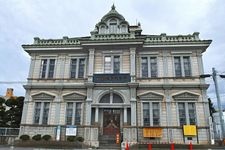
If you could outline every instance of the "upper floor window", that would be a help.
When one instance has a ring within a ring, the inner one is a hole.
[[[81,102],[67,102],[66,113],[66,125],[80,125],[81,121]]]
[[[191,76],[191,67],[190,56],[175,56],[174,58],[175,74],[176,77],[180,77],[185,76],[183,77]]]
[[[141,57],[141,77],[147,78],[148,77],[157,77],[158,75],[157,59],[157,57]]]
[[[50,102],[35,102],[34,117],[34,123],[37,124],[48,124],[49,112],[49,110]]]
[[[143,102],[143,122],[144,126],[159,126],[160,124],[160,103],[158,102]]]
[[[104,73],[120,73],[120,56],[105,56],[104,59]]]
[[[115,19],[111,19],[109,23],[109,33],[117,33],[117,28],[118,30],[117,24],[117,20]]]
[[[71,58],[70,69],[70,78],[84,78],[85,70],[85,58],[73,58],[72,60]]]
[[[195,103],[191,102],[179,102],[178,105],[179,116],[179,120],[180,126],[189,124],[192,125],[196,125],[196,116]]]
[[[55,59],[42,59],[41,62],[41,78],[53,78],[54,74],[55,64]]]

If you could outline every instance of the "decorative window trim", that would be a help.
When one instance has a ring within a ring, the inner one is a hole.
[[[39,92],[41,93],[37,93],[32,95],[31,96],[34,101],[39,100],[44,100],[47,101],[45,100],[49,101],[53,101],[56,96],[43,92]]]
[[[72,92],[74,93],[69,93],[65,94],[62,96],[65,101],[78,101],[76,102],[81,101],[81,102],[84,101],[86,99],[86,95],[85,95],[78,93]]]
[[[144,93],[138,95],[138,96],[142,102],[143,100],[146,101],[146,100],[149,101],[153,101],[157,100],[158,101],[162,101],[164,99],[164,95],[162,94],[150,91],[149,93],[149,91]]]
[[[198,100],[200,95],[198,94],[186,91],[178,93],[172,95],[172,98],[176,101],[197,101]]]
[[[44,100],[35,100],[33,108],[33,123],[35,124],[44,125],[48,125],[50,120],[51,112],[51,101],[47,100],[43,101]],[[49,103],[49,107],[48,110],[49,108],[48,113],[48,119],[46,124],[43,124],[43,120],[44,106],[45,103]],[[35,117],[36,103],[41,103],[40,112],[39,118],[39,122],[37,123],[35,123]]]

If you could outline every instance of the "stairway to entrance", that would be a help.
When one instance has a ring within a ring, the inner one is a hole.
[[[120,144],[116,144],[116,139],[115,135],[100,135],[99,138],[99,148],[102,149],[120,149]]]

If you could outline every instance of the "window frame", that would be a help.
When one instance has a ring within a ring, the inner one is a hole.
[[[142,124],[144,126],[157,127],[161,126],[162,121],[161,112],[161,108],[162,110],[161,105],[161,101],[142,101]],[[154,123],[153,107],[153,104],[156,103],[158,104],[158,109],[159,111],[158,114],[159,112],[158,116],[159,122],[156,126]],[[148,107],[149,113],[148,111],[149,117],[149,125],[146,125],[144,121],[144,104],[148,104],[149,108]]]
[[[78,100],[74,101],[66,101],[65,110],[66,110],[65,113],[66,111],[65,116],[65,125],[81,125],[82,119],[82,114],[83,102],[81,101],[77,101]],[[72,103],[73,107],[72,108],[72,117],[71,124],[67,124],[68,121],[67,118],[68,103]],[[78,123],[77,121],[76,123],[76,118],[78,117],[77,114],[77,105],[80,104],[80,109],[79,107],[80,112],[79,117],[80,118]]]
[[[50,110],[51,106],[51,102],[49,101],[41,101],[35,100],[34,104],[33,119],[33,124],[46,125],[50,124],[49,123],[50,112],[51,108]],[[36,115],[36,105],[37,103],[41,103],[40,110],[39,118],[38,122],[35,121]],[[44,116],[45,118],[44,113],[44,109],[46,105],[46,104],[50,105],[48,107],[47,120],[48,121],[44,122]]]
[[[192,71],[193,73],[192,69],[191,56],[189,55],[173,55],[173,64],[174,76],[179,78],[180,77],[191,77],[192,75]],[[179,76],[176,75],[176,69],[175,65],[176,67],[175,62],[175,57],[180,58],[180,63],[181,71],[181,75]],[[189,58],[189,67],[190,75],[186,75],[185,71],[185,67],[184,60],[185,57]]]
[[[188,125],[198,125],[197,113],[196,106],[197,103],[193,101],[187,101],[189,102],[185,101],[179,101],[176,103],[177,107],[177,115],[178,113],[177,117],[178,123],[179,126]],[[180,121],[179,105],[179,104],[184,104],[185,120],[186,124],[181,124]],[[193,118],[195,118],[195,124],[191,123],[190,120],[190,113],[189,104],[194,104],[194,113],[195,113]]]
[[[118,54],[116,54],[107,53],[103,55],[103,73],[106,74],[120,74],[122,71],[122,55],[117,53]],[[106,72],[105,68],[106,70],[105,63],[105,59],[106,57],[110,57],[111,58],[110,71],[108,72]],[[114,59],[115,61],[115,57],[119,57],[119,72],[114,73],[114,69],[116,69],[114,67],[115,63]]]
[[[70,67],[69,72],[69,78],[72,79],[81,79],[86,77],[86,72],[87,62],[87,58],[85,57],[71,57],[70,60],[69,66],[70,64],[69,69]],[[83,75],[83,77],[79,76],[80,66],[80,60],[81,60],[84,59]],[[72,69],[72,60],[76,60],[75,76],[73,78],[72,75],[72,71],[71,73]]]
[[[51,79],[55,77],[56,65],[56,58],[42,58],[41,61],[40,68],[40,72],[39,77],[42,79]],[[49,63],[52,61],[50,60],[54,60],[53,71],[50,70],[52,66],[51,65],[53,64]],[[42,63],[42,62],[46,61],[46,64]],[[43,70],[44,68],[45,65],[45,70]],[[50,73],[52,74],[50,77]]]
[[[152,55],[141,55],[140,58],[140,77],[143,78],[155,78],[159,77],[159,65],[158,56]],[[147,71],[148,75],[145,77],[143,77],[142,62],[143,58],[147,58]],[[151,59],[154,58],[156,59],[156,76],[152,76],[152,68]]]

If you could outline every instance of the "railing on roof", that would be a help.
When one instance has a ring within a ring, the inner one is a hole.
[[[37,37],[35,37],[34,40],[34,44],[37,45],[57,45],[68,44],[72,44],[79,45],[80,43],[79,39],[73,38],[63,37],[63,39],[41,39]]]
[[[96,34],[92,35],[91,39],[94,40],[106,40],[121,39],[129,39],[136,38],[134,36],[130,34],[125,33],[123,34]]]
[[[199,38],[199,33],[197,32],[195,32],[191,35],[185,35],[169,36],[165,35],[167,34],[163,34],[156,36],[147,36],[146,38],[146,42],[186,42],[193,41],[197,41],[201,40]]]
[[[19,134],[20,128],[0,128],[0,137],[3,136],[18,136]]]

